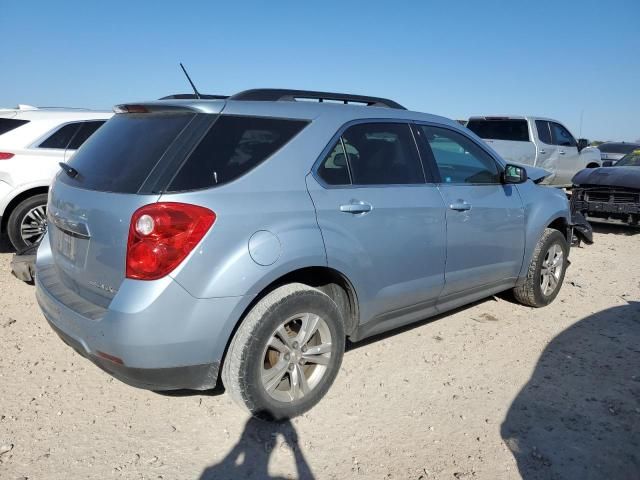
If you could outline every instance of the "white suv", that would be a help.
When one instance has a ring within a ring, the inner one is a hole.
[[[60,109],[42,108],[20,105],[15,109],[0,109],[0,227],[3,234],[7,234],[12,245],[19,251],[40,241],[46,230],[46,208],[48,188],[54,176],[59,169],[59,162],[66,162],[70,157],[113,113],[108,111],[95,111],[76,109]]]

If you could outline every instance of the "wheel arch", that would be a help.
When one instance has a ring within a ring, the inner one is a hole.
[[[325,266],[310,266],[293,270],[277,278],[264,287],[260,291],[243,310],[228,336],[220,364],[223,365],[230,345],[239,327],[246,316],[256,304],[272,291],[281,286],[291,283],[300,283],[317,288],[331,297],[343,313],[345,325],[345,332],[347,337],[356,331],[359,320],[359,312],[357,294],[352,282],[342,273],[332,268]]]
[[[249,310],[266,295],[275,289],[283,285],[291,283],[301,283],[319,289],[332,298],[338,305],[346,316],[343,319],[345,323],[345,331],[348,335],[354,331],[358,323],[358,304],[356,291],[351,281],[343,274],[337,270],[326,266],[309,266],[295,269],[280,276],[261,289],[243,313],[238,323],[241,321]],[[340,288],[342,292],[329,288],[332,284]],[[341,294],[346,295],[342,299],[337,296]],[[347,301],[341,305],[341,300]]]
[[[565,237],[570,244],[570,240],[571,242],[570,233],[570,226],[569,222],[567,218],[563,216],[558,216],[547,224],[546,228],[554,229],[560,231]]]
[[[7,229],[7,223],[10,216],[14,209],[23,201],[33,196],[40,194],[47,194],[50,188],[46,186],[38,186],[22,191],[12,198],[5,208],[1,218],[0,227],[0,232],[6,233]]]

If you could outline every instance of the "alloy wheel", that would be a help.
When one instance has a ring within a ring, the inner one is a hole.
[[[564,253],[562,248],[559,244],[554,243],[549,248],[542,263],[540,280],[540,284],[542,292],[545,296],[551,295],[557,288],[561,277],[564,264]]]
[[[47,230],[46,205],[39,205],[27,211],[20,224],[20,234],[23,241],[28,245],[38,244],[44,236]]]
[[[263,361],[261,372],[262,385],[270,397],[281,402],[291,402],[301,399],[319,385],[326,372],[332,353],[332,339],[328,325],[320,316],[310,313],[304,313],[287,319],[273,332],[266,346],[262,357]]]

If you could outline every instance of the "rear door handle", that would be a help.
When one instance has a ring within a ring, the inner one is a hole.
[[[365,202],[361,202],[355,201],[348,204],[342,205],[339,207],[341,212],[354,214],[369,213],[372,209],[372,205]]]
[[[560,149],[558,153],[561,155],[565,155],[565,151],[561,150]]]
[[[471,210],[472,206],[468,203],[465,201],[460,201],[450,204],[449,208],[453,210],[460,211],[466,211]]]
[[[539,154],[545,154],[547,153],[546,150],[542,149],[540,151],[539,149]]]

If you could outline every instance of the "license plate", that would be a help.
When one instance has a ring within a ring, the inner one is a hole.
[[[71,261],[75,261],[76,257],[76,239],[70,235],[63,232],[59,232],[56,236],[57,240],[57,251],[62,255]]]

